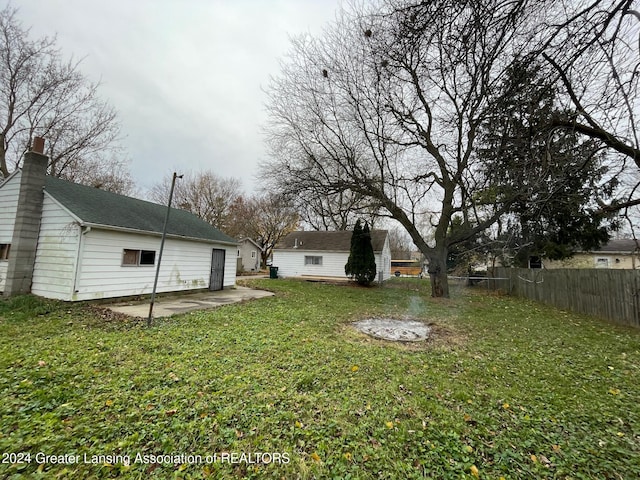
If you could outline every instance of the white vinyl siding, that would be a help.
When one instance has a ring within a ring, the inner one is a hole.
[[[0,243],[11,243],[12,239],[16,213],[17,209],[18,197],[20,185],[21,172],[17,171],[16,174],[7,179],[5,182],[0,184]]]
[[[278,276],[285,277],[317,276],[346,278],[344,267],[348,259],[348,252],[314,252],[274,250],[273,259],[273,266],[279,267]],[[305,257],[322,257],[322,262],[320,265],[316,264],[308,264]],[[379,272],[381,265],[385,265],[381,256],[378,252],[375,256],[376,260],[376,268]],[[384,276],[383,280],[389,279],[390,264],[390,260],[386,261],[387,267],[383,269]],[[390,255],[386,257],[390,259]]]
[[[45,191],[43,203],[43,212],[37,246],[32,285],[32,292],[43,297],[65,300],[84,300],[138,295],[151,293],[156,269],[153,265],[123,266],[123,249],[140,249],[142,262],[142,251],[154,251],[157,263],[161,236],[121,232],[93,227],[81,227],[78,220]],[[157,292],[180,291],[209,288],[212,250],[216,248],[225,250],[225,273],[222,285],[226,288],[235,286],[236,254],[237,246],[168,238],[165,245]],[[21,174],[19,170],[0,185],[0,244],[12,244]],[[9,261],[0,259],[0,292],[3,291]]]
[[[312,265],[321,266],[322,266],[323,261],[322,263],[323,257],[321,256],[305,256],[304,258],[304,262],[306,266]]]
[[[383,271],[383,281],[385,281],[391,277],[391,254],[389,241],[389,237],[387,236],[384,243],[383,250],[375,255],[376,259],[377,268],[378,272]]]
[[[0,244],[11,244],[12,242],[20,183],[21,172],[18,172],[0,185]],[[0,260],[0,292],[4,290],[5,281],[7,272],[8,264],[8,260]]]
[[[273,266],[278,267],[278,276],[283,277],[291,277],[314,276],[346,278],[344,267],[348,260],[349,252],[314,251],[297,249],[293,250],[282,250],[276,249],[273,253]],[[390,279],[390,268],[391,255],[387,238],[382,252],[375,252],[376,269],[383,272],[383,280]],[[320,264],[308,262],[309,258],[314,258],[317,257],[322,258]]]
[[[159,253],[160,237],[156,236],[112,231],[93,228],[83,239],[82,265],[77,284],[74,300],[79,300],[148,294],[152,291],[156,268],[134,268],[122,264],[123,249],[154,250]],[[183,291],[197,289],[209,288],[212,248],[226,249],[225,264],[224,287],[231,287],[235,285],[236,245],[227,246],[193,241],[187,241],[168,238],[165,243],[161,264],[157,292]]]
[[[211,264],[212,248],[225,249],[225,261],[223,285],[224,288],[234,287],[236,279],[237,260],[233,253],[237,247],[234,245],[223,245],[207,244],[208,252],[208,261],[207,265],[209,269]],[[207,281],[207,287],[209,287],[210,272],[208,272]]]
[[[32,286],[32,293],[42,296],[64,300],[71,300],[75,275],[80,228],[71,215],[45,194],[43,204],[43,211],[39,234],[34,267]]]
[[[5,282],[8,266],[8,262],[6,261],[0,261],[0,291],[1,293],[4,289]]]
[[[260,258],[259,251],[254,243],[248,240],[249,239],[244,239],[240,244],[238,250],[238,257],[241,258],[242,269],[245,271],[255,271],[259,270],[260,266]]]
[[[348,253],[340,252],[318,252],[295,250],[297,251],[274,250],[272,265],[278,267],[278,276],[285,277],[314,276],[341,277],[345,277],[344,267],[348,258]],[[306,264],[306,257],[318,257],[322,257],[322,265]]]

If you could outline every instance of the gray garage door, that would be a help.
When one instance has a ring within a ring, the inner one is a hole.
[[[212,249],[212,256],[211,269],[210,284],[209,289],[212,291],[221,290],[223,289],[224,275],[225,253],[225,249]]]

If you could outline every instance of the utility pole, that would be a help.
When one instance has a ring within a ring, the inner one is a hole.
[[[155,278],[151,297],[149,313],[147,321],[147,326],[151,327],[153,316],[153,309],[155,301],[156,292],[159,275],[162,256],[166,237],[166,233],[173,195],[176,179],[184,177],[181,175],[178,176],[175,171],[173,174],[169,197],[166,214],[165,216],[160,247],[156,269]]]

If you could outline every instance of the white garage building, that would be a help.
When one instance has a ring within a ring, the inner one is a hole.
[[[78,184],[45,175],[48,159],[43,155],[31,151],[25,155],[24,166],[5,179],[0,186],[0,290],[5,296],[30,292],[39,296],[71,301],[138,295],[151,293],[155,275],[166,208],[160,205]],[[171,209],[157,291],[166,292],[206,289],[217,290],[235,285],[237,241],[190,213],[179,209]]]
[[[278,268],[278,277],[321,277],[346,278],[345,268],[349,255],[352,233],[351,231],[296,231],[283,238],[273,251],[272,265]],[[377,279],[387,280],[391,275],[391,254],[389,245],[388,232],[384,230],[371,230],[371,236],[378,275]]]

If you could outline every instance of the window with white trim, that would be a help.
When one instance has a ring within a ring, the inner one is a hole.
[[[603,257],[599,257],[595,259],[595,268],[609,268],[609,258]]]
[[[305,265],[317,265],[321,266],[322,264],[322,256],[305,256]]]

